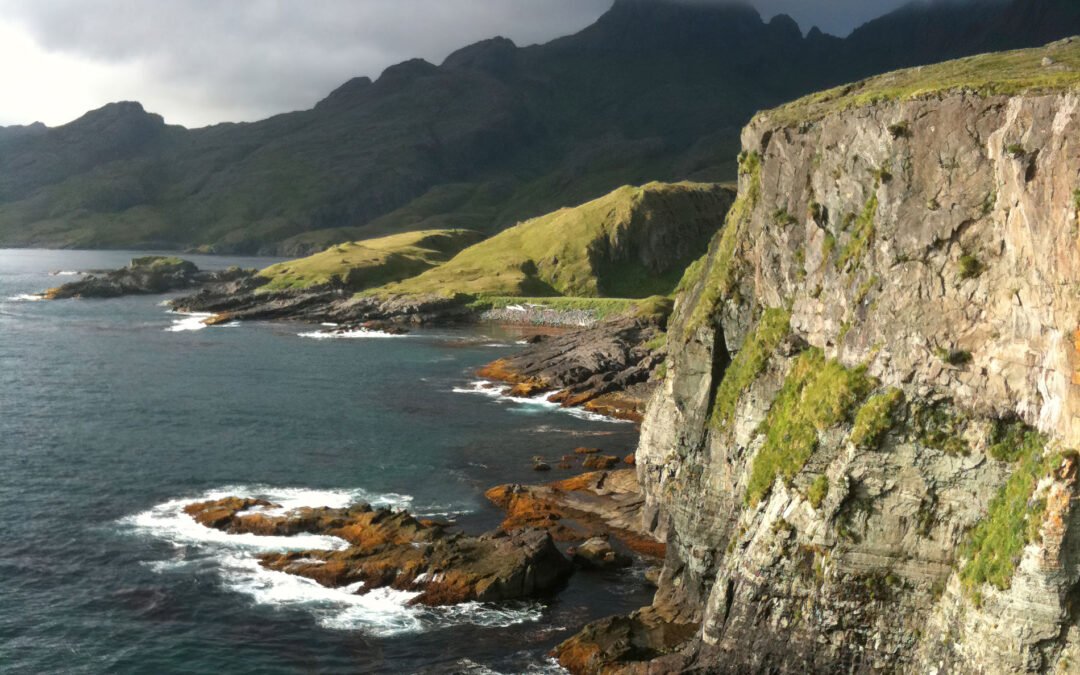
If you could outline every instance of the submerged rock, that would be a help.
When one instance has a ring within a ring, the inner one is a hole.
[[[473,601],[497,601],[539,597],[557,590],[573,570],[570,561],[559,551],[549,533],[538,529],[522,529],[474,537],[450,531],[442,524],[418,520],[406,512],[374,508],[364,503],[345,508],[302,508],[282,513],[277,506],[264,500],[230,497],[188,505],[184,510],[202,525],[235,534],[290,536],[302,533],[326,535],[342,539],[349,545],[343,549],[261,554],[260,562],[266,568],[309,578],[334,589],[363,581],[362,592],[385,587],[417,593],[412,604],[445,605]]]

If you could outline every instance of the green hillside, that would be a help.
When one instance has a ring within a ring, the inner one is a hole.
[[[477,296],[560,296],[641,298],[672,293],[686,266],[704,253],[711,237],[721,225],[735,194],[731,188],[715,184],[685,183],[669,184],[651,183],[641,187],[623,187],[590,202],[523,222],[459,253],[448,262],[415,277],[377,289],[378,294],[467,294]]]
[[[304,258],[276,264],[261,271],[259,275],[270,280],[262,289],[267,290],[300,289],[332,283],[336,283],[355,290],[361,290],[414,276],[446,261],[464,248],[481,240],[482,234],[467,230],[424,230],[332,246],[323,252]]]

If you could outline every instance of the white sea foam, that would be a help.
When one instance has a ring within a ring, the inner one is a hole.
[[[60,270],[51,272],[50,273],[51,276],[76,276],[84,274],[84,273],[78,271],[68,270]]]
[[[5,298],[9,301],[22,302],[34,302],[44,300],[44,296],[40,294],[18,294]]]
[[[348,339],[371,338],[391,338],[408,337],[408,334],[396,334],[379,331],[363,329],[362,328],[348,331],[314,331],[298,333],[298,337],[317,339]]]
[[[550,394],[546,393],[531,397],[518,397],[505,394],[506,386],[484,380],[471,381],[467,387],[453,387],[452,392],[460,393],[480,394],[504,402],[517,404],[516,412],[528,414],[546,411],[554,411],[563,412],[572,416],[591,421],[614,423],[630,423],[626,421],[598,414],[579,407],[565,407],[558,403],[547,400]]]
[[[172,325],[166,328],[165,331],[170,332],[179,332],[200,330],[208,327],[204,322],[204,320],[214,315],[210,313],[185,313],[174,311],[168,313],[182,317],[174,320]]]
[[[362,500],[380,506],[405,507],[412,502],[411,496],[392,493],[374,496],[361,490],[322,490],[260,486],[228,486],[192,498],[171,500],[122,520],[122,525],[137,533],[169,542],[177,549],[173,560],[148,562],[147,567],[157,573],[197,571],[210,562],[224,586],[260,604],[307,611],[325,628],[339,630],[359,630],[378,636],[422,631],[455,624],[469,623],[481,626],[506,626],[540,619],[543,609],[538,603],[498,606],[470,603],[450,607],[432,608],[408,604],[420,593],[383,588],[363,593],[363,582],[340,588],[328,588],[308,578],[263,568],[255,555],[262,552],[300,550],[334,550],[348,547],[344,540],[324,535],[266,536],[227,533],[200,525],[182,510],[189,504],[233,495],[259,497],[280,505],[280,509],[263,509],[264,513],[273,513],[308,506],[343,507]]]

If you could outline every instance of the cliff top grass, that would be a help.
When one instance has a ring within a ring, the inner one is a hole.
[[[932,65],[895,71],[807,96],[773,110],[761,113],[760,118],[781,126],[815,121],[834,113],[884,102],[911,100],[953,92],[970,91],[984,96],[1080,90],[1080,38],[1070,38],[1038,48],[985,54]]]
[[[625,186],[593,201],[525,221],[465,250],[446,263],[417,276],[372,291],[377,294],[467,294],[477,296],[548,297],[552,296],[641,298],[672,293],[686,265],[702,254],[712,231],[703,232],[700,248],[693,245],[693,230],[715,218],[717,229],[723,213],[726,188],[714,184],[692,183],[663,184],[655,182],[639,187]],[[685,259],[672,251],[679,246],[688,249]]]
[[[268,290],[302,289],[337,282],[359,290],[413,276],[444,262],[466,247],[482,239],[482,235],[473,231],[452,229],[419,231],[337,245],[314,255],[277,264],[263,270],[258,274],[270,280],[262,289]]]

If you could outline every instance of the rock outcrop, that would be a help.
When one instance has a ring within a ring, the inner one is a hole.
[[[128,266],[117,270],[90,273],[83,278],[46,291],[41,295],[48,300],[75,298],[108,298],[139,294],[157,294],[190,288],[200,284],[233,282],[251,277],[255,271],[232,268],[222,271],[200,271],[194,263],[176,257],[158,256],[146,256],[133,259]]]
[[[567,406],[582,406],[591,411],[617,418],[640,421],[656,384],[655,371],[665,361],[661,341],[665,318],[622,316],[590,327],[547,338],[526,348],[513,356],[492,362],[478,371],[479,377],[512,384],[507,393],[517,396],[532,396],[550,392],[549,400]]]
[[[656,540],[643,524],[641,515],[644,502],[635,472],[629,468],[615,471],[595,471],[543,485],[508,484],[492,488],[484,494],[492,503],[506,511],[506,517],[501,526],[504,531],[510,532],[524,528],[546,529],[557,541],[578,543],[583,545],[594,538],[612,536],[632,551],[653,558],[663,558],[664,544]]]
[[[758,116],[743,132],[739,198],[708,256],[687,277],[669,328],[669,370],[648,409],[635,462],[646,500],[644,523],[667,541],[667,557],[653,606],[632,616],[595,623],[557,650],[561,661],[574,672],[1075,672],[1080,651],[1080,519],[1076,447],[1080,446],[1080,246],[1080,92],[1080,44],[1075,42],[884,76]]]
[[[571,562],[558,550],[548,532],[538,529],[524,529],[475,537],[453,532],[438,524],[420,521],[403,511],[396,512],[360,504],[345,508],[303,508],[281,514],[278,506],[261,499],[232,497],[189,505],[184,510],[202,525],[232,533],[287,536],[303,533],[330,535],[347,541],[347,549],[262,554],[261,563],[267,568],[313,579],[323,585],[336,588],[364,582],[358,593],[385,587],[417,593],[412,604],[443,605],[474,601],[499,601],[543,596],[557,590],[571,572]]]

